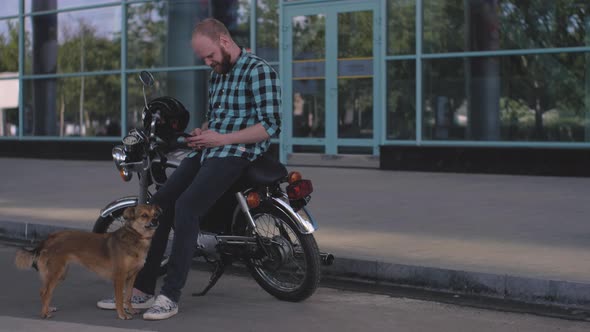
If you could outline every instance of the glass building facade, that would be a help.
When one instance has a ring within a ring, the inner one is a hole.
[[[209,68],[193,55],[190,45],[192,29],[196,21],[211,16],[225,22],[237,43],[269,61],[282,76],[284,100],[283,135],[277,142],[283,162],[296,153],[379,155],[380,146],[414,146],[590,148],[590,2],[586,0],[333,0],[189,0],[165,1],[48,0],[6,0],[0,6],[0,140],[102,141],[115,142],[139,122],[144,101],[137,75],[144,68],[153,72],[159,84],[148,95],[171,95],[180,99],[191,112],[191,126],[200,125],[205,114]]]

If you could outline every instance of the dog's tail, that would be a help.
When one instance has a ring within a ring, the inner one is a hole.
[[[28,269],[32,267],[37,269],[37,261],[39,253],[39,249],[27,250],[21,248],[17,250],[15,257],[15,264],[18,269]]]

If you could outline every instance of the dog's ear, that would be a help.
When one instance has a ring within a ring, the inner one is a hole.
[[[129,208],[125,209],[123,215],[124,219],[129,220],[127,221],[135,219],[135,207],[127,207]]]

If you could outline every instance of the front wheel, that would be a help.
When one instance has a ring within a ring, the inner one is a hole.
[[[314,293],[320,283],[320,258],[317,244],[312,234],[304,234],[299,231],[294,220],[288,215],[275,206],[266,206],[251,211],[258,233],[261,238],[261,243],[258,257],[247,260],[246,264],[257,283],[270,294],[281,300],[293,302],[303,301]]]

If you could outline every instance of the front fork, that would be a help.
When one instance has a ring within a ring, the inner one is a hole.
[[[147,204],[148,198],[149,178],[150,174],[148,169],[143,169],[140,173],[139,171],[140,176],[139,183],[139,191],[138,204]]]

